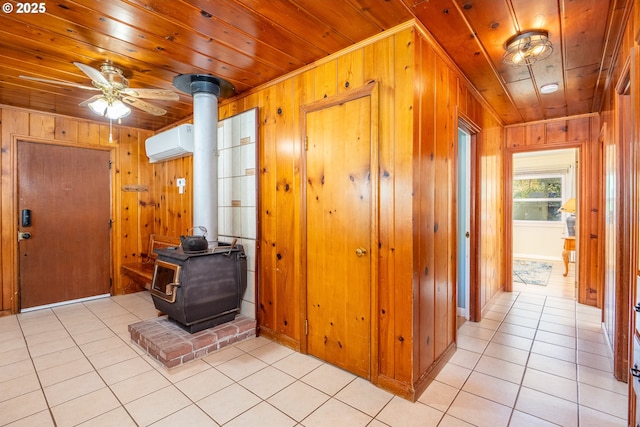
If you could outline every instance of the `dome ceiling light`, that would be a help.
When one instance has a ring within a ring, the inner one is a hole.
[[[503,62],[508,65],[516,66],[525,65],[532,65],[536,62],[547,58],[553,51],[553,47],[548,38],[548,32],[544,30],[530,30],[515,35],[505,42],[505,52],[503,56]]]
[[[556,83],[549,83],[551,84],[546,84],[540,87],[540,92],[543,94],[548,94],[556,92],[559,88],[559,85]]]

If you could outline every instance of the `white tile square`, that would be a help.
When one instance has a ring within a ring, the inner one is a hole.
[[[256,307],[255,303],[249,302],[245,300],[241,300],[240,314],[241,314],[249,318],[254,319],[256,318]]]
[[[330,397],[324,393],[300,381],[296,381],[267,400],[269,403],[277,408],[281,411],[297,421],[300,422],[329,399]]]
[[[232,359],[217,366],[217,369],[235,381],[239,381],[264,368],[268,365],[267,364],[255,357],[248,354],[245,354],[236,358]]]
[[[146,426],[190,405],[192,402],[181,392],[176,387],[171,385],[161,389],[129,403],[124,406],[138,424]]]
[[[311,356],[295,352],[271,365],[294,377],[299,379],[325,363]]]
[[[533,369],[527,369],[522,384],[522,386],[532,389],[554,396],[573,402],[577,402],[577,383],[576,381]]]
[[[515,409],[541,419],[566,427],[577,427],[578,404],[534,390],[525,387],[521,387]]]
[[[445,413],[459,392],[459,389],[438,381],[434,380],[420,396],[417,401],[434,408]]]
[[[412,403],[406,400],[396,396],[385,407],[375,419],[381,421],[390,426],[417,427],[426,427],[437,426],[444,414],[436,409],[418,402]]]
[[[51,408],[55,421],[58,426],[67,426],[76,425],[94,418],[118,408],[120,404],[111,391],[106,387],[101,389],[66,402],[60,405]]]
[[[265,402],[262,402],[235,418],[225,425],[225,427],[243,427],[250,426],[273,427],[287,427],[296,425],[296,421],[282,412]]]
[[[269,398],[294,382],[296,379],[273,367],[269,366],[243,379],[238,383],[264,400]]]
[[[327,394],[332,396],[339,391],[345,386],[356,378],[355,375],[336,367],[326,364],[322,364],[321,366],[315,369],[301,378],[302,381],[322,391]]]
[[[214,421],[220,425],[224,424],[251,408],[260,403],[261,399],[243,387],[237,384],[232,385],[217,392],[199,401],[198,406],[210,416]]]
[[[461,391],[452,404],[448,412],[448,414],[480,427],[507,427],[511,413],[511,408],[473,394]]]
[[[394,397],[394,395],[375,386],[368,381],[361,378],[357,378],[336,394],[335,398],[373,417],[382,410],[385,405]]]
[[[356,409],[337,400],[332,398],[302,421],[305,427],[333,427],[338,426],[363,427],[368,425],[373,418]]]

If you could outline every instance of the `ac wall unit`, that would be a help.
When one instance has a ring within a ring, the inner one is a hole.
[[[145,144],[146,155],[148,156],[150,163],[169,160],[184,157],[193,154],[194,149],[193,144],[193,124],[183,124],[176,127],[160,133],[146,139]]]

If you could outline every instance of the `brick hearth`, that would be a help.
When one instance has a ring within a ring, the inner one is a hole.
[[[240,315],[233,321],[192,334],[184,330],[174,322],[164,318],[153,319],[133,324],[128,327],[132,341],[137,344],[152,357],[160,362],[168,368],[172,368],[201,357],[231,344],[249,338],[256,336],[256,321]]]

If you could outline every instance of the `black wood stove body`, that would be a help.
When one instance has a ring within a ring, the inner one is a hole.
[[[151,292],[155,307],[189,332],[193,333],[234,320],[240,309],[241,300],[247,285],[247,259],[242,246],[220,243],[217,247],[196,253],[185,253],[180,247],[156,250],[158,257],[155,264]]]

